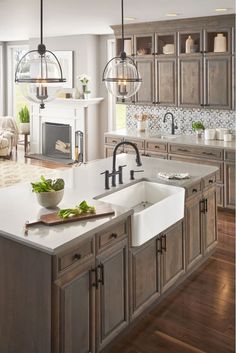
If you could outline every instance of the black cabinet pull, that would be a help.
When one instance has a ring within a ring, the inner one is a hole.
[[[179,148],[178,151],[183,152],[190,152],[186,149],[183,149]]]
[[[205,199],[204,202],[205,207],[204,208],[206,214],[208,211],[208,199]]]
[[[104,285],[104,265],[103,264],[99,264],[98,267],[100,270],[100,277],[98,281],[98,283],[102,283],[100,284]]]
[[[155,145],[155,148],[158,149],[161,147],[159,145]]]
[[[204,199],[200,201],[200,212],[204,214],[205,214],[205,199]]]
[[[73,257],[73,261],[77,261],[81,259],[81,254],[75,254]]]
[[[161,237],[157,239],[157,253],[163,254],[162,253],[162,244]]]
[[[195,187],[193,190],[192,188],[192,192],[195,193],[198,191]]]
[[[118,236],[118,234],[116,233],[112,233],[111,236],[111,238],[116,239]]]
[[[93,270],[92,268],[91,273],[95,273],[95,282],[92,282],[92,286],[96,288],[97,290],[98,286],[98,277],[97,268],[94,269]]]
[[[211,179],[210,178],[209,183],[213,183],[215,181]]]
[[[164,249],[165,253],[167,249],[166,244],[166,234],[165,234],[161,236],[161,245],[163,251]],[[162,241],[163,239],[163,243]],[[164,246],[163,244],[164,242]]]
[[[212,156],[214,156],[214,153],[210,152],[204,152],[206,151],[202,152],[202,154]]]

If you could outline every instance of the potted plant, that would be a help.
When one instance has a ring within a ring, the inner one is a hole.
[[[87,86],[89,81],[92,79],[88,76],[89,75],[83,74],[77,77],[80,82],[81,82],[83,91],[83,99],[87,99],[85,97],[86,93],[90,93],[90,91],[89,91]]]
[[[37,199],[39,204],[44,207],[47,208],[55,208],[61,201],[63,197],[65,184],[63,179],[60,178],[55,180],[49,179],[47,179],[43,176],[42,175],[39,182],[31,183],[32,189],[32,191],[36,193]]]
[[[30,115],[29,110],[27,106],[24,106],[19,112],[20,128],[20,132],[23,134],[29,134],[30,132]]]
[[[202,122],[198,121],[192,123],[192,128],[194,132],[195,132],[198,137],[200,137],[202,133],[205,129],[205,128]]]

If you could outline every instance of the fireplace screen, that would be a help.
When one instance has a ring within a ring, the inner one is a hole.
[[[70,159],[72,158],[71,137],[71,129],[70,125],[53,123],[47,123],[43,123],[42,130],[42,151],[43,155],[56,158]]]

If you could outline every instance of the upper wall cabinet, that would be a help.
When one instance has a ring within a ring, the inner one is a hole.
[[[234,55],[234,48],[233,35],[235,28],[234,15],[217,16],[135,24],[126,25],[125,51],[135,59],[143,81],[140,91],[126,103],[157,104],[194,108],[233,109],[235,104]],[[120,26],[115,26],[114,28],[117,39],[117,54],[121,52]]]
[[[134,52],[134,49],[133,36],[126,36],[124,40],[124,50],[128,56],[132,56]],[[122,42],[122,38],[117,38],[116,41],[116,55],[119,56],[122,51],[122,47],[123,43]]]

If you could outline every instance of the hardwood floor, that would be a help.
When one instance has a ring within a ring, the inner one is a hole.
[[[218,211],[218,229],[219,243],[217,249],[211,257],[179,287],[160,304],[143,318],[124,336],[115,342],[113,346],[109,349],[109,353],[230,353],[234,353],[235,344],[234,339],[235,326],[234,321],[235,271],[235,217],[233,213],[224,211]],[[27,163],[38,165],[50,168],[59,168],[67,166],[45,161],[40,161],[24,158],[24,153],[20,146],[17,155],[13,154],[13,160],[24,161]]]
[[[234,330],[234,304],[235,256],[234,248],[235,242],[235,219],[234,214],[224,211],[220,211],[218,217],[219,244],[213,256],[193,274],[178,288],[160,304],[135,325],[135,327],[124,336],[117,341],[108,353],[221,353],[235,353]]]

